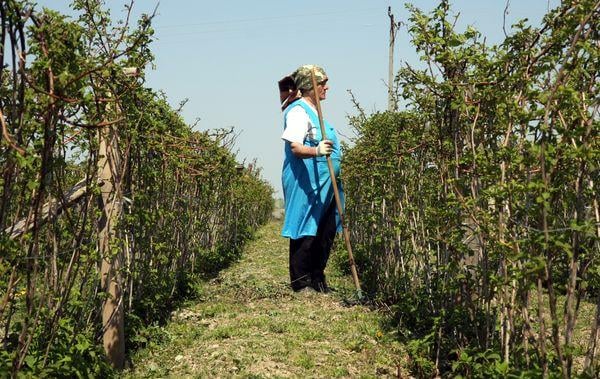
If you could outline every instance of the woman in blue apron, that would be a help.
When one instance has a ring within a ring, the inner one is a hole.
[[[336,180],[340,174],[341,151],[336,132],[328,122],[324,121],[327,139],[323,139],[315,102],[325,100],[328,88],[328,78],[324,70],[317,66],[305,65],[300,67],[292,74],[279,82],[284,119],[284,130],[283,135],[285,156],[282,173],[282,181],[285,203],[285,217],[282,235],[290,239],[289,263],[291,286],[294,291],[311,290],[322,292],[329,292],[324,272],[336,232],[341,231],[341,225],[335,204],[331,179],[327,163],[327,155],[332,159]],[[311,73],[314,69],[318,87],[313,89]],[[338,180],[341,198],[343,202],[343,193]]]

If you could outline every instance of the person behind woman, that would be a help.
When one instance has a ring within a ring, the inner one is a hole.
[[[282,180],[285,204],[285,215],[282,236],[290,239],[289,266],[291,286],[294,291],[306,289],[322,292],[329,292],[324,272],[336,232],[341,231],[341,225],[334,199],[333,188],[327,162],[327,155],[332,161],[337,182],[340,171],[341,151],[336,132],[328,122],[324,121],[327,139],[323,138],[315,103],[326,99],[328,88],[328,78],[323,68],[312,65],[303,65],[292,74],[279,82],[284,120],[284,131],[281,137],[284,141],[284,149],[285,155],[282,172]],[[311,73],[314,71],[317,82],[317,88],[313,88]],[[341,198],[344,194],[338,181]]]

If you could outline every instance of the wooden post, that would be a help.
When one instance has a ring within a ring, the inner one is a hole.
[[[388,111],[394,111],[396,107],[394,99],[394,77],[395,79],[394,70],[394,49],[396,33],[400,26],[401,22],[395,23],[394,16],[391,12],[391,8],[392,7],[388,6],[388,15],[390,19],[390,28],[389,51],[388,78]]]
[[[41,214],[38,220],[34,220],[33,217],[27,217],[18,221],[14,225],[7,227],[4,231],[9,237],[9,239],[15,239],[35,228],[38,228],[48,222],[50,222],[54,219],[65,209],[75,204],[88,193],[87,178],[80,181],[63,194],[61,198],[56,199],[52,198],[41,207]],[[101,182],[97,183],[102,186]]]
[[[99,130],[99,149],[98,172],[99,179],[105,184],[101,187],[100,207],[101,214],[98,224],[99,249],[101,258],[101,286],[107,297],[102,305],[103,344],[108,360],[114,368],[120,369],[124,368],[125,356],[124,318],[122,295],[119,270],[121,266],[121,252],[111,249],[111,242],[114,238],[115,232],[114,228],[120,217],[122,209],[122,196],[120,190],[121,173],[119,172],[120,162],[117,133],[112,125]]]

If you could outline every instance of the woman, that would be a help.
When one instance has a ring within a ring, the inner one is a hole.
[[[304,289],[322,292],[329,292],[324,272],[336,232],[342,230],[334,200],[333,188],[327,162],[327,155],[331,158],[336,178],[339,176],[341,156],[340,145],[335,131],[331,125],[324,120],[327,140],[323,138],[316,108],[317,101],[325,100],[328,88],[328,78],[323,69],[312,65],[305,65],[298,68],[294,73],[280,81],[281,98],[284,110],[284,131],[281,138],[285,141],[285,156],[282,173],[282,180],[285,203],[285,217],[282,236],[290,238],[289,267],[292,290],[299,291]],[[317,88],[313,88],[311,73],[314,71],[317,82]]]

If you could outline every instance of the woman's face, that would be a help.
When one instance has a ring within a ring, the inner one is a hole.
[[[325,79],[317,84],[317,94],[319,98],[319,100],[325,100],[326,98],[326,94],[329,89],[328,82],[328,78]]]

